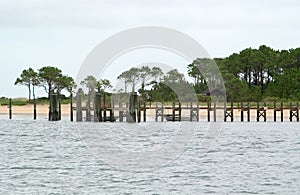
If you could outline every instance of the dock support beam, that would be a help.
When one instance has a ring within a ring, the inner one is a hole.
[[[76,101],[76,121],[78,122],[82,122],[82,104],[81,97],[81,93],[78,92],[77,94]]]
[[[60,113],[60,104],[58,100],[58,95],[56,94],[50,94],[49,109],[49,116],[48,120],[51,121],[56,121],[60,120],[59,111]]]
[[[13,99],[9,98],[9,119],[12,119],[12,100]]]
[[[293,121],[293,117],[295,117],[297,122],[299,122],[299,104],[297,101],[296,108],[293,108],[293,104],[291,102],[290,105],[290,121],[292,122]]]
[[[136,116],[137,118],[138,105],[138,101],[137,94],[136,92],[132,92],[130,95],[129,100],[129,113],[128,111],[129,116],[127,118],[127,122],[136,122],[137,120]]]
[[[100,122],[102,118],[101,108],[100,105],[101,99],[101,95],[98,93],[95,94],[94,105],[94,122]]]
[[[228,121],[227,120],[227,117],[230,117],[230,121],[233,122],[233,102],[231,102],[230,107],[231,108],[227,108],[226,102],[224,102],[224,122]]]
[[[164,108],[163,103],[159,109],[157,102],[156,104],[155,113],[155,121],[157,122],[158,121],[158,117],[161,117],[161,122],[163,122],[164,118]]]

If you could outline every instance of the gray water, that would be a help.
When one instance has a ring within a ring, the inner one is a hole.
[[[224,124],[216,136],[205,136],[202,130],[208,127],[209,123],[193,123],[197,127],[197,131],[189,145],[185,147],[184,152],[178,152],[177,156],[161,166],[155,166],[150,169],[140,169],[139,164],[135,167],[123,167],[118,164],[109,163],[106,156],[95,152],[86,137],[92,129],[93,133],[98,131],[108,135],[112,142],[117,144],[125,150],[143,151],[156,146],[160,147],[175,136],[180,125],[184,128],[192,123],[159,123],[158,131],[149,133],[145,132],[126,132],[126,128],[122,128],[122,124],[100,123],[71,123],[67,121],[54,122],[23,120],[0,120],[0,194],[122,194],[126,193],[141,194],[260,194],[300,194],[300,124],[284,122],[250,123],[241,123],[237,122]],[[148,122],[137,127],[151,127],[154,123]],[[108,143],[98,137],[90,136],[100,143]],[[111,156],[115,155],[112,150]],[[202,149],[207,146],[206,150]]]

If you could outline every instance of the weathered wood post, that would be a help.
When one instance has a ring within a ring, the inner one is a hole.
[[[9,119],[12,119],[12,100],[13,99],[9,98]]]
[[[197,122],[199,122],[200,117],[200,113],[199,108],[200,110],[199,105],[199,101],[197,101],[197,106],[196,110],[197,118]]]
[[[250,110],[250,104],[248,101],[247,106],[247,121],[250,122],[250,113],[251,115]]]
[[[280,106],[281,112],[281,122],[283,122],[283,103],[282,101]]]
[[[70,121],[73,122],[73,93],[71,93],[70,96]]]
[[[48,120],[51,121],[58,121],[59,119],[59,108],[58,95],[56,94],[50,94],[49,109],[49,116]]]
[[[119,122],[123,122],[123,118],[124,114],[122,113],[125,111],[121,110],[122,108],[122,104],[120,100],[119,102]]]
[[[91,98],[91,93],[89,90],[88,95],[88,99],[86,105],[86,121],[91,121],[91,112],[90,108]]]
[[[245,121],[244,120],[244,113],[243,102],[241,102],[241,122]]]
[[[230,110],[231,114],[231,122],[233,122],[234,118],[234,113],[233,106],[233,102],[231,102],[231,110],[230,108],[231,112]]]
[[[102,107],[103,111],[103,116],[102,121],[105,122],[107,121],[107,116],[106,109],[107,111],[106,102],[106,95],[104,91],[103,96],[103,109]]]
[[[196,103],[197,107],[196,105],[196,108],[194,108],[193,103],[194,102],[190,102],[190,121],[192,122],[194,117],[196,117],[196,120],[198,123],[199,119],[199,102]]]
[[[216,122],[216,100],[214,103],[214,122]]]
[[[142,122],[141,121],[141,113],[140,104],[138,104],[137,118],[138,123]]]
[[[34,117],[33,117],[35,121],[37,117],[36,104],[36,99],[34,97],[34,114],[33,112]]]
[[[227,109],[226,100],[224,103],[224,111],[223,109],[224,113],[224,122],[228,121],[227,120]]]
[[[58,100],[59,105],[58,110],[58,120],[61,120],[61,114],[62,116],[61,107],[61,101],[59,98]]]
[[[82,112],[82,106],[81,93],[79,92],[77,93],[76,102],[76,120],[77,122],[81,122],[82,120],[82,115],[83,117]]]
[[[290,101],[290,118],[289,116],[291,123],[292,121],[293,115],[292,104]]]
[[[207,102],[207,119],[209,123],[210,121],[210,116],[211,106],[211,102]]]
[[[172,120],[174,123],[175,119],[175,102],[173,102],[172,107]]]
[[[299,121],[299,102],[297,102],[296,109],[296,114],[297,116],[296,115],[297,121],[298,123]]]
[[[182,115],[181,103],[179,101],[179,109],[178,107],[179,111],[178,115],[179,113],[179,119],[177,120],[181,121],[181,113]]]
[[[274,115],[273,113],[274,117],[274,122],[276,122],[276,113],[277,111],[276,102],[274,102],[274,108],[273,106]]]
[[[297,101],[296,106],[294,109],[292,102],[291,104],[290,102],[290,121],[294,120],[293,119],[293,117],[295,117],[297,122],[299,122],[299,104]]]
[[[226,122],[227,121],[227,117],[230,117],[230,121],[233,122],[233,102],[231,102],[229,110],[227,107],[226,102],[224,102],[224,121]]]
[[[112,94],[111,99],[111,103],[110,118],[110,122],[114,122],[115,121],[114,112],[115,106],[114,97]]]
[[[144,102],[144,106],[143,119],[145,123],[146,121],[146,102]]]
[[[260,119],[259,113],[260,115],[259,107],[259,103],[257,101],[257,122],[259,122],[259,117]]]
[[[264,102],[264,107],[262,108],[261,109],[258,101],[257,104],[257,122],[259,122],[261,116],[262,117],[264,118],[264,122],[266,122],[266,111],[267,107],[266,106],[266,102]]]
[[[161,118],[161,122],[163,122],[164,118],[164,107],[163,103],[159,109],[158,105],[156,101],[155,117],[155,120],[157,123],[159,115]]]
[[[127,122],[136,122],[137,112],[138,108],[137,110],[138,104],[137,94],[136,92],[132,92],[131,94],[130,92],[129,103],[129,114],[128,112],[129,116],[127,118]]]
[[[95,95],[94,102],[94,122],[100,122],[101,114],[101,109],[100,105],[101,97],[100,93],[96,93]]]
[[[268,108],[266,102],[264,102],[263,114],[264,122],[268,121],[267,120],[267,110]]]

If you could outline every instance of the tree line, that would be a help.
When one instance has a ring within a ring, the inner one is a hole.
[[[178,96],[189,98],[191,88],[195,91],[199,100],[203,100],[202,92],[208,89],[208,85],[217,87],[224,82],[228,102],[229,101],[237,101],[288,100],[299,100],[300,96],[300,48],[285,50],[275,50],[268,46],[262,45],[258,49],[248,48],[224,58],[213,58],[215,59],[201,58],[195,59],[191,64],[187,65],[187,74],[193,79],[193,83],[189,83],[185,78],[183,74],[174,69],[165,73],[158,67],[141,66],[140,68],[134,67],[121,73],[116,79],[123,83],[119,93],[138,92],[142,96],[145,101],[174,101],[178,100]],[[29,93],[29,101],[31,98],[31,93],[35,99],[35,87],[43,87],[49,98],[50,93],[55,93],[60,94],[64,88],[71,94],[77,86],[72,77],[62,74],[61,70],[55,67],[47,66],[36,71],[31,68],[26,69],[21,73],[20,77],[16,79],[15,84],[19,84],[27,86]],[[88,76],[79,84],[88,88],[89,92],[94,92],[103,93],[108,89],[112,88],[111,82],[106,79],[97,80],[94,76]],[[217,80],[216,74],[222,74],[223,81]],[[213,65],[216,65],[218,72],[215,70]]]
[[[34,69],[30,68],[23,70],[20,76],[16,79],[15,84],[16,85],[23,85],[27,87],[28,89],[28,98],[30,102],[31,100],[31,96],[32,94],[34,100],[35,98],[35,88],[38,87],[42,87],[45,91],[47,94],[49,99],[51,93],[61,94],[62,89],[66,89],[71,95],[76,85],[76,84],[73,78],[67,75],[62,74],[62,71],[56,67],[50,66],[46,66],[41,68],[36,71]]]
[[[230,101],[248,101],[277,100],[299,100],[300,96],[300,48],[285,50],[275,50],[268,46],[262,45],[258,49],[248,48],[224,58],[217,58],[213,59],[217,65],[223,77],[225,85],[227,98]],[[195,79],[194,85],[195,89],[198,92],[206,88],[206,83],[209,78],[205,73],[205,71],[199,72],[197,68],[198,67],[203,70],[202,66],[211,59],[198,59],[188,66],[188,74]]]

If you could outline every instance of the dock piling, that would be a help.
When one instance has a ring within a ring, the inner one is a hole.
[[[82,114],[82,106],[81,93],[79,92],[77,93],[76,102],[76,121],[78,122],[82,122],[83,115]]]
[[[58,95],[56,94],[50,94],[49,107],[49,115],[48,120],[51,121],[56,121],[60,120],[59,112],[60,108],[60,104],[58,100]]]
[[[12,100],[13,99],[9,98],[9,119],[12,119]]]

